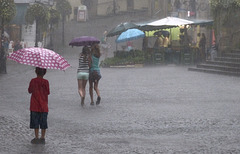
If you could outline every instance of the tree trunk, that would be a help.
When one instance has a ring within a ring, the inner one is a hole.
[[[38,23],[39,23],[37,19],[36,21],[36,32],[35,36],[36,34],[35,39],[35,47],[38,47]]]
[[[53,50],[53,35],[52,37],[53,33],[53,28],[52,24],[53,25],[51,20],[50,27],[50,49]]]
[[[1,47],[0,51],[1,49],[0,54],[0,73],[2,74],[6,74],[7,73],[6,68],[6,57],[5,53],[4,49],[5,51],[3,44],[2,44],[4,33],[4,20],[2,17],[1,24],[1,28],[2,26],[1,30],[2,28],[1,35],[1,43],[0,41],[1,45]]]
[[[117,1],[113,0],[113,13],[115,16],[116,12],[116,2]]]
[[[64,26],[65,20],[65,16],[63,16],[62,21],[62,45],[65,46],[65,41],[64,36],[65,38],[64,33]]]

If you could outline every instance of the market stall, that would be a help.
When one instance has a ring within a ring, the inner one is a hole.
[[[173,17],[167,17],[162,19],[139,25],[139,29],[144,30],[148,41],[145,45],[144,49],[146,50],[146,55],[147,61],[150,61],[155,64],[166,64],[170,63],[181,64],[193,64],[199,61],[200,56],[199,53],[198,42],[200,38],[197,34],[198,33],[197,28],[199,26],[212,24],[214,22],[211,20],[189,20]],[[155,45],[149,46],[149,40],[153,40],[151,39],[155,37],[155,41],[161,42],[162,39],[162,44],[158,46],[154,44]],[[167,36],[168,45],[164,44],[164,40]],[[168,36],[162,32],[169,32]]]

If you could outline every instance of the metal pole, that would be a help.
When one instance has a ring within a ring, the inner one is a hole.
[[[2,73],[6,74],[7,73],[6,68],[6,57],[5,52],[4,49],[5,51],[3,44],[2,40],[3,42],[4,31],[4,17],[2,17],[1,24],[2,28],[1,33],[1,43],[0,41],[1,45],[1,49],[0,50],[1,50],[0,57],[0,73]]]
[[[53,4],[52,2],[51,7],[50,17],[51,15],[50,19],[51,17],[50,24],[50,49],[54,50],[53,49],[53,26],[52,15],[53,17],[52,8]]]
[[[1,47],[0,62],[0,73],[2,73],[6,74],[7,73],[6,58],[5,50],[3,44],[2,40],[3,42],[4,31],[4,17],[2,17],[2,21],[1,26],[2,24],[1,39]]]
[[[113,0],[113,14],[116,14],[116,0]]]
[[[168,12],[167,14],[168,10],[168,1],[166,0],[164,0],[164,6],[163,4],[164,8],[164,16],[167,17],[167,16]]]
[[[53,33],[52,22],[51,20],[50,27],[50,49],[53,49],[53,35],[52,37]]]
[[[64,28],[65,24],[64,25],[65,21],[66,17],[65,19],[66,15],[64,13],[62,20],[62,45],[65,46],[65,42],[64,33],[64,29],[65,27]]]
[[[154,12],[155,8],[154,5],[154,1],[152,0],[150,0],[151,6],[151,17],[153,17]]]
[[[36,29],[35,42],[35,47],[38,47],[38,20],[36,18]]]

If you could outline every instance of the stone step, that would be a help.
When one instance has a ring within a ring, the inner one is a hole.
[[[205,63],[196,65],[196,68],[190,68],[187,70],[194,71],[210,73],[227,75],[236,76],[240,76],[240,51],[239,49],[235,49],[228,52],[226,52],[221,56],[223,57],[217,57],[212,61],[206,61]]]
[[[206,61],[206,64],[214,65],[218,65],[232,67],[239,67],[240,69],[240,63],[233,62],[219,61],[213,60],[215,61]]]
[[[240,63],[240,58],[228,57],[216,57],[215,60],[218,61],[231,62]]]
[[[213,69],[222,71],[233,72],[239,72],[240,74],[240,67],[232,67],[220,65],[206,64],[199,64],[198,63],[197,68],[209,69]]]
[[[234,53],[228,52],[230,53],[225,53],[224,52],[223,57],[227,57],[240,58],[240,53]]]
[[[240,49],[233,49],[229,52],[234,53],[240,53]]]
[[[234,72],[224,71],[212,69],[197,68],[188,68],[189,72],[190,71],[202,72],[207,73],[219,74],[223,75],[236,76],[240,76],[240,73],[238,72]]]

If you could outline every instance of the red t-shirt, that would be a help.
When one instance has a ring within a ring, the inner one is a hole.
[[[28,92],[32,94],[31,97],[30,107],[30,111],[39,112],[48,112],[48,96],[50,93],[49,87],[49,83],[48,80],[38,77],[33,79],[32,79],[29,85]]]

